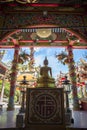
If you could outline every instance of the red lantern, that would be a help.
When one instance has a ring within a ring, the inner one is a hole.
[[[62,76],[61,81],[64,81],[65,79],[65,77],[63,77]]]

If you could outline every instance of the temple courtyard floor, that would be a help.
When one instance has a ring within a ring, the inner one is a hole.
[[[11,128],[15,129],[14,128],[16,129],[16,117],[19,112],[20,107],[21,106],[17,105],[16,104],[15,109],[14,111],[7,111],[7,106],[4,106],[2,111],[1,109],[0,112],[0,129],[9,128],[10,129]],[[74,124],[73,122],[72,124],[67,126],[68,129],[76,129],[74,130],[78,129],[83,130],[81,129],[86,129],[87,130],[87,111],[72,111],[72,116],[74,120]]]

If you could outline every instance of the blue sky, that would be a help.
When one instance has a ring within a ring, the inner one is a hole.
[[[49,65],[52,69],[52,74],[55,79],[56,77],[60,72],[61,70],[63,73],[67,73],[68,71],[68,67],[67,65],[63,65],[59,62],[55,56],[55,54],[59,54],[61,51],[65,51],[65,49],[63,48],[58,48],[54,47],[53,49],[53,47],[49,48],[43,47],[45,48],[42,48],[38,47],[40,48],[35,48],[35,54],[34,52],[35,62],[35,66],[39,66],[39,65],[43,66],[43,61],[45,57],[46,56],[47,56],[49,63]],[[74,58],[75,62],[79,62],[80,58],[82,58],[86,60],[87,62],[87,59],[84,58],[85,54],[87,54],[87,49],[75,49],[73,50]],[[14,50],[12,49],[6,49],[6,54],[4,56],[2,61],[5,63],[7,63],[13,59]],[[25,49],[27,53],[31,52],[29,50],[29,48],[23,48],[24,51]]]

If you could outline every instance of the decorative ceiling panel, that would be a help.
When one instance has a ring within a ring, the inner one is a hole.
[[[38,15],[37,13],[33,14],[29,13],[14,13],[14,15],[10,14],[7,15],[7,13],[4,17],[4,24],[2,28],[2,33],[1,38],[2,38],[6,35],[14,31],[14,30],[26,28],[32,28],[30,27],[34,26],[38,27],[39,25],[43,25],[44,28],[44,25],[51,25],[56,26],[60,28],[65,28],[73,31],[85,38],[87,38],[87,15],[84,16],[79,14],[78,15],[72,14],[50,14],[45,18],[46,17],[42,17],[44,16],[40,14]]]
[[[76,1],[69,0],[55,1],[58,2],[56,5],[54,1],[54,3],[46,4],[44,0],[44,3],[42,4],[39,3],[29,4],[29,0],[28,2],[27,0],[28,4],[22,4],[18,1],[22,1],[21,0],[14,2],[14,0],[12,1],[6,2],[9,0],[4,0],[4,2],[1,2],[0,5],[0,39],[1,39],[0,43],[0,47],[6,46],[14,47],[15,44],[22,46],[66,46],[68,45],[67,34],[69,35],[75,36],[73,37],[77,39],[71,39],[72,41],[77,40],[73,43],[71,42],[72,45],[78,48],[79,47],[83,47],[87,48],[87,15],[85,12],[84,8],[87,3],[84,0],[83,4],[81,0]],[[36,30],[37,28],[41,29],[42,28],[50,28],[52,31],[52,35],[48,36],[50,37],[44,38],[38,37],[38,35],[36,35]],[[55,31],[55,30],[59,30],[60,31]],[[22,0],[25,1],[26,3],[26,0]],[[19,10],[21,11],[16,11]],[[17,3],[17,7],[16,5]],[[74,8],[73,6],[74,4]],[[78,4],[78,8],[77,6]]]

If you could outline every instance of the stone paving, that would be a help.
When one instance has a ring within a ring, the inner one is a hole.
[[[0,128],[12,128],[16,127],[16,116],[19,112],[19,110],[20,106],[16,106],[14,111],[7,111],[6,108],[7,110],[7,106],[4,106],[2,112],[0,109]]]
[[[14,111],[7,111],[6,108],[7,110],[6,105],[1,112],[1,109],[0,112],[0,128],[15,128],[16,126],[16,116],[19,112],[20,106],[16,106]],[[74,119],[74,124],[72,124],[69,126],[67,127],[78,128],[87,128],[87,111],[74,111],[73,113],[72,111],[72,116]]]

